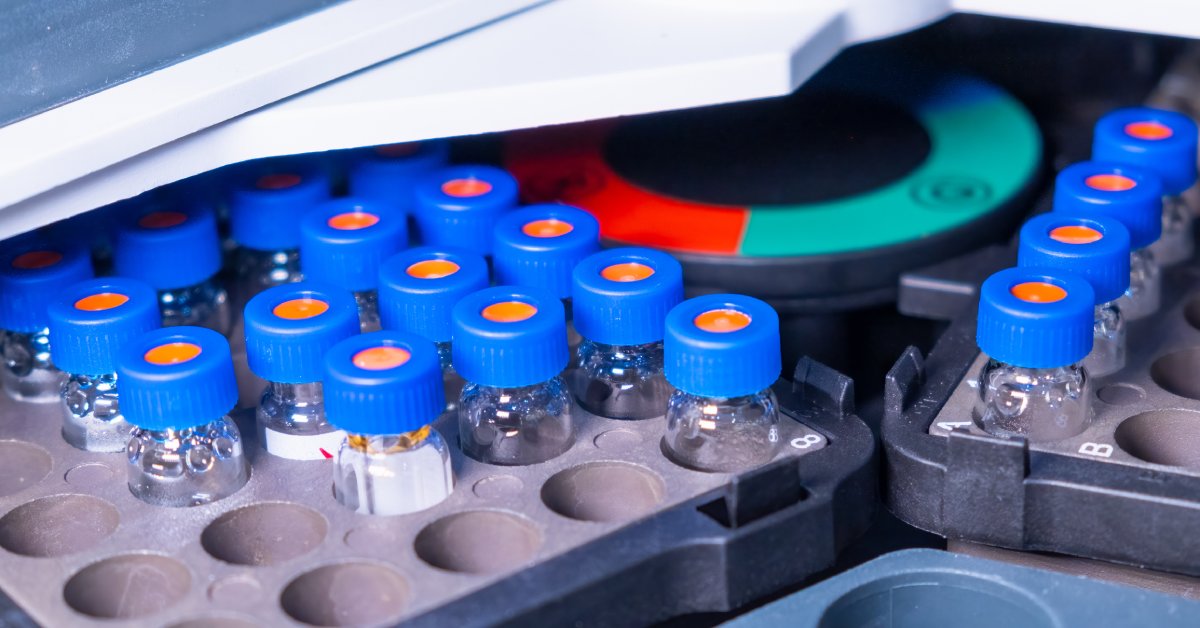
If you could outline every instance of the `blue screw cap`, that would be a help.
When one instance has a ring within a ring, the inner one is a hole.
[[[330,423],[350,434],[363,435],[382,435],[406,433],[431,424],[445,408],[445,399],[443,378],[435,344],[414,334],[390,330],[385,330],[356,336],[343,340],[328,351],[325,358],[324,392],[325,412]]]
[[[4,243],[4,251],[0,256],[0,329],[24,333],[38,332],[50,324],[48,308],[65,286],[94,276],[89,252],[80,247],[71,247],[48,243],[37,238],[19,238],[18,241],[10,240]]]
[[[352,291],[370,290],[377,288],[379,268],[386,259],[404,248],[407,243],[407,229],[405,216],[387,204],[349,197],[326,202],[307,213],[302,221],[301,265],[305,278]]]
[[[493,263],[498,284],[545,288],[563,299],[571,296],[572,272],[579,262],[599,249],[599,222],[589,213],[573,206],[557,204],[540,204],[525,207],[505,214],[496,224],[493,243]]]
[[[1161,234],[1162,184],[1158,177],[1138,167],[1104,162],[1089,161],[1074,164],[1062,170],[1056,177],[1053,211],[1076,215],[1091,216],[1104,215],[1118,219],[1129,231],[1131,248],[1138,249],[1148,246],[1158,240]]]
[[[354,151],[350,158],[349,177],[349,188],[352,195],[390,204],[402,211],[411,214],[414,204],[414,188],[419,181],[433,171],[446,165],[449,159],[449,144],[444,141],[424,141],[371,147]]]
[[[487,262],[478,254],[462,249],[430,247],[420,247],[399,253],[387,260],[381,268],[379,282],[379,311],[383,328],[413,333],[434,342],[444,342],[452,339],[452,310],[455,304],[465,296],[488,287],[489,283]]]
[[[505,388],[526,386],[544,382],[560,374],[567,365],[569,358],[564,308],[560,299],[544,289],[498,286],[479,291],[460,300],[453,308],[452,360],[456,370],[466,381],[486,386]]]
[[[211,209],[197,205],[170,205],[152,204],[124,217],[118,228],[116,248],[114,252],[114,266],[117,275],[139,279],[159,291],[186,287],[198,284],[210,278],[221,269],[221,249],[214,215]]]
[[[1088,355],[1093,346],[1094,292],[1089,283],[1080,276],[1058,270],[1028,267],[1003,269],[985,280],[981,288],[977,322],[977,344],[986,355],[1001,362],[1024,368],[1050,368],[1067,366],[1078,362]]]
[[[1177,195],[1191,187],[1197,181],[1197,155],[1198,131],[1196,123],[1187,116],[1176,112],[1146,107],[1132,107],[1113,111],[1101,118],[1095,126],[1092,156],[1094,160],[1134,165],[1153,173],[1161,178],[1165,194]]]
[[[178,326],[153,330],[131,341],[119,350],[116,371],[121,385],[121,412],[132,425],[149,430],[182,429],[196,427],[220,418],[229,412],[238,401],[238,391],[228,342],[220,333],[205,328],[186,326]]]
[[[49,307],[50,324],[50,341],[55,365],[69,374],[100,375],[116,372],[117,354],[123,346],[144,334],[161,326],[161,316],[155,291],[148,285],[138,280],[118,277],[106,277],[86,280],[72,284],[62,291]]]
[[[494,225],[501,215],[517,205],[518,183],[509,173],[499,168],[483,165],[459,165],[436,170],[425,177],[415,186],[415,216],[423,244],[460,247],[487,255],[491,255]]]
[[[271,159],[251,163],[239,171],[232,181],[229,192],[231,235],[238,244],[246,248],[262,251],[276,251],[296,249],[300,247],[300,219],[307,211],[330,198],[330,180],[319,164],[293,159]]]
[[[779,377],[782,371],[778,313],[769,305],[755,298],[732,294],[714,294],[689,299],[674,307],[666,316],[664,341],[665,373],[667,381],[683,392],[704,397],[725,398],[754,394],[770,387]]]
[[[272,287],[258,294],[247,303],[244,313],[247,362],[250,370],[267,381],[294,384],[320,381],[324,371],[324,355],[334,344],[359,333],[359,316],[353,295],[347,290],[310,281]]]
[[[667,253],[651,249],[630,247],[607,250],[590,255],[575,267],[573,274],[572,306],[576,330],[584,337],[594,342],[611,345],[637,345],[663,341],[666,314],[683,300],[683,275],[680,263]]]
[[[1130,251],[1128,230],[1114,218],[1103,216],[1074,216],[1056,213],[1038,215],[1030,220],[1021,228],[1018,255],[1018,266],[1059,270],[1081,276],[1093,286],[1097,305],[1116,300],[1127,290],[1130,280]]]

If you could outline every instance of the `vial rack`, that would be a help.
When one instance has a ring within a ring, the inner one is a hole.
[[[660,453],[663,420],[617,421],[581,414],[575,447],[547,463],[523,467],[497,467],[471,461],[452,446],[457,485],[450,499],[424,512],[395,517],[366,517],[344,508],[333,499],[329,464],[291,461],[266,455],[256,442],[249,412],[237,414],[252,463],[251,482],[231,497],[193,508],[158,508],[139,501],[125,488],[124,455],[90,453],[72,448],[61,439],[58,405],[24,405],[0,399],[0,494],[0,588],[8,596],[7,615],[33,625],[98,625],[114,618],[132,625],[350,625],[404,622],[413,625],[623,624],[652,622],[683,613],[732,609],[830,567],[841,549],[867,529],[876,498],[874,443],[870,430],[853,413],[852,381],[807,358],[798,364],[792,384],[782,380],[775,386],[784,414],[782,436],[790,445],[770,464],[738,474],[709,474],[678,467]],[[452,444],[456,439],[456,421],[444,416],[434,425]]]
[[[1157,315],[1130,323],[1127,366],[1112,375],[1093,378],[1093,423],[1082,435],[1049,443],[987,435],[972,422],[973,383],[983,359],[975,343],[975,314],[972,308],[955,319],[926,358],[914,347],[907,348],[886,377],[883,429],[888,506],[905,522],[953,540],[971,541],[1013,549],[1054,552],[1200,576],[1200,544],[1191,532],[1200,524],[1200,377],[1200,266],[1195,259],[1164,271],[1163,302]],[[989,266],[1000,257],[993,251],[961,261]]]

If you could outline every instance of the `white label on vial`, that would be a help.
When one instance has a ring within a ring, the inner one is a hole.
[[[801,437],[795,438],[790,441],[790,446],[797,449],[807,449],[822,442],[823,438],[815,434],[807,434]]]
[[[1114,450],[1112,445],[1100,443],[1086,442],[1080,446],[1078,453],[1086,455],[1107,458],[1111,457]]]
[[[269,453],[284,458],[295,460],[317,460],[330,459],[334,457],[346,436],[345,432],[338,430],[316,435],[301,435],[291,434],[269,429],[260,429],[260,433],[264,447]]]

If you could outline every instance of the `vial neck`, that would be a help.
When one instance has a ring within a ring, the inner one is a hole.
[[[380,322],[378,308],[378,294],[376,289],[369,289],[368,290],[356,291],[353,293],[359,314],[360,324],[360,332],[367,333],[380,330]]]
[[[301,407],[311,405],[317,405],[323,403],[323,387],[321,382],[296,383],[267,382],[266,393],[289,405]]]
[[[444,372],[449,372],[453,370],[452,363],[452,342],[448,340],[435,343],[437,349],[439,360],[439,364]]]
[[[427,425],[416,430],[394,435],[347,435],[347,444],[353,450],[368,454],[384,454],[401,452],[413,449],[423,444],[431,436],[433,426]]]

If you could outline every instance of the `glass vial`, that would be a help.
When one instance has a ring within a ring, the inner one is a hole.
[[[1094,334],[1093,349],[1083,361],[1090,375],[1104,376],[1124,368],[1126,351],[1126,334],[1124,316],[1117,302],[1130,288],[1130,273],[1129,232],[1121,222],[1114,218],[1102,215],[1076,216],[1053,212],[1032,218],[1021,228],[1018,255],[1018,266],[1055,270],[1079,275],[1092,286],[1096,300],[1093,326]]]
[[[453,308],[453,362],[467,383],[462,390],[458,410],[459,444],[464,453],[481,462],[500,465],[525,465],[543,462],[566,452],[574,443],[574,417],[572,400],[560,376],[569,361],[562,299],[543,289],[500,286],[479,291],[460,300]]]
[[[206,328],[183,326],[156,330],[142,335],[119,351],[117,373],[122,386],[122,408],[127,420],[136,427],[126,448],[129,489],[134,496],[156,506],[179,507],[202,505],[234,494],[249,480],[250,469],[239,430],[226,413],[237,403],[238,393],[228,342],[219,334]]]
[[[452,327],[451,312],[454,304],[467,295],[487,287],[489,283],[487,262],[480,254],[462,249],[446,247],[419,247],[391,256],[379,270],[379,309],[382,328],[414,333],[436,344],[443,373],[448,410],[455,410],[464,382],[454,368],[452,360]]]
[[[668,311],[683,300],[682,268],[674,258],[662,252],[640,248],[621,248],[595,253],[582,260],[573,270],[572,297],[576,314],[576,326],[582,337],[569,379],[573,395],[581,407],[593,414],[607,418],[636,420],[663,416],[672,390],[664,374],[664,322]]]
[[[988,433],[1001,436],[1020,436],[1036,441],[1050,441],[1069,437],[1086,430],[1092,419],[1090,379],[1081,362],[1093,349],[1095,294],[1090,284],[1080,276],[1053,269],[1028,267],[1006,269],[991,276],[982,286],[976,338],[980,348],[989,358],[978,377],[978,396],[973,413],[973,420]]]
[[[0,367],[0,384],[11,398],[21,402],[48,403],[57,402],[65,376],[52,360],[48,308],[64,287],[93,276],[89,252],[81,247],[64,247],[30,239],[20,241],[11,240],[3,243],[3,251],[0,256],[0,353],[4,362]]]
[[[417,182],[413,194],[415,207],[414,214],[422,244],[439,247],[457,247],[488,257],[492,255],[493,233],[497,221],[504,213],[517,206],[518,188],[516,180],[503,169],[485,165],[458,165],[433,170]]]
[[[326,202],[307,212],[301,221],[301,266],[306,279],[352,292],[359,311],[361,332],[366,333],[380,329],[377,292],[379,268],[385,260],[404,248],[407,243],[406,217],[398,208],[383,203],[348,197]]]
[[[252,298],[244,312],[247,363],[251,371],[267,382],[255,414],[260,444],[271,454],[295,460],[320,460],[332,458],[345,436],[325,419],[323,384],[325,353],[338,342],[359,333],[358,311],[350,293],[345,290],[308,281],[269,288]]]
[[[445,500],[453,491],[454,479],[448,447],[431,423],[441,414],[445,401],[436,348],[430,341],[406,332],[382,331],[346,339],[329,350],[325,363],[326,408],[330,421],[348,434],[338,450],[333,473],[334,498],[344,506],[364,515],[401,515],[430,508]]]
[[[562,299],[567,323],[568,345],[573,353],[582,340],[573,323],[572,284],[572,273],[577,264],[599,249],[599,223],[590,213],[576,207],[560,204],[538,204],[521,208],[507,213],[497,221],[492,242],[494,272],[497,284],[539,288],[550,291]]]
[[[1053,211],[1065,215],[1088,217],[1108,216],[1121,222],[1128,231],[1130,244],[1129,281],[1125,295],[1118,300],[1118,307],[1128,320],[1143,318],[1157,312],[1161,301],[1161,275],[1159,267],[1149,247],[1159,239],[1161,232],[1162,184],[1158,176],[1136,166],[1099,162],[1081,162],[1066,168],[1057,175]]]
[[[732,472],[755,467],[773,459],[782,448],[779,428],[780,416],[774,394],[770,389],[781,373],[779,320],[774,308],[759,300],[741,295],[714,294],[683,301],[668,313],[665,325],[665,372],[668,382],[676,388],[669,400],[666,412],[666,429],[662,444],[664,452],[673,462],[685,467],[706,472]]]
[[[222,263],[222,254],[213,211],[207,207],[176,204],[151,206],[143,211],[126,217],[119,226],[113,262],[117,275],[141,280],[156,289],[164,326],[201,326],[226,335],[232,324],[228,295],[218,276]]]
[[[330,198],[330,180],[319,164],[292,158],[261,160],[244,165],[228,190],[231,236],[237,244],[233,261],[234,277],[232,288],[235,308],[239,311],[255,295],[271,287],[301,280],[299,253],[301,238],[299,220],[303,213]]]
[[[1093,144],[1093,160],[1131,165],[1146,170],[1158,177],[1162,186],[1161,238],[1150,246],[1159,263],[1167,267],[1191,259],[1195,248],[1193,224],[1195,213],[1182,195],[1196,183],[1198,130],[1195,121],[1182,113],[1147,107],[1132,107],[1113,111],[1100,118],[1095,128]]]
[[[160,327],[161,319],[154,290],[140,281],[127,278],[100,278],[86,280],[66,287],[57,299],[50,304],[51,340],[55,347],[55,362],[69,375],[61,389],[63,416],[62,434],[65,441],[79,449],[100,452],[117,452],[126,449],[133,427],[122,415],[116,366],[118,352],[139,336]]]

